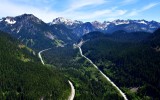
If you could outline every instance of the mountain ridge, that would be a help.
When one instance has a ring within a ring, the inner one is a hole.
[[[160,27],[160,22],[155,21],[151,20],[153,21],[149,21],[142,19],[144,20],[122,20],[118,19],[113,21],[107,21],[101,22],[97,21],[89,22],[76,23],[76,24],[77,25],[73,26],[75,23],[75,21],[70,20],[63,18],[63,20],[62,22],[61,20],[62,18],[62,17],[58,18],[57,18],[52,21],[52,25],[53,23],[56,24],[62,24],[69,28],[71,28],[74,30],[77,30],[78,27],[80,31],[80,27],[82,27],[81,31],[82,31],[82,35],[83,35],[90,32],[95,31],[108,32],[112,33],[113,32],[119,30],[123,30],[129,32],[143,31],[148,32],[153,32]],[[86,24],[89,23],[93,26],[88,27],[87,25],[86,27],[88,28],[83,27],[84,25],[85,27],[85,23]],[[73,23],[71,27],[66,23]],[[56,22],[56,20],[57,20],[61,21],[61,22]],[[139,27],[141,28],[138,28]],[[74,28],[76,29],[73,29]]]
[[[69,43],[75,40],[76,39],[76,35],[72,34],[71,30],[66,28],[62,25],[54,25],[50,26],[46,23],[41,20],[35,16],[31,14],[24,14],[19,16],[13,17],[7,17],[3,18],[0,22],[0,30],[1,30],[5,32],[10,33],[10,34],[18,39],[27,46],[28,46],[35,49],[39,48],[39,50],[46,48],[48,48],[52,46],[63,46],[66,42]]]
[[[53,20],[52,22],[48,23],[43,22],[42,20],[32,14],[24,14],[19,16],[13,17],[3,17],[0,21],[0,30],[1,30],[10,34],[18,39],[24,44],[29,47],[30,47],[35,50],[37,49],[39,50],[52,47],[53,46],[59,46],[63,47],[64,45],[74,43],[84,35],[91,32],[97,31],[102,32],[106,34],[111,34],[115,32],[115,31],[122,30],[128,32],[128,33],[133,32],[141,32],[139,31],[147,32],[151,32],[151,33],[160,27],[160,23],[155,21],[137,20],[122,20],[118,19],[111,22],[107,21],[105,21],[102,23],[97,21],[91,22],[85,22],[75,20],[73,21],[69,19],[66,19],[62,17],[59,17]]]

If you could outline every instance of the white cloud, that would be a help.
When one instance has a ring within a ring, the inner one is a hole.
[[[37,8],[32,6],[25,5],[15,4],[7,0],[6,1],[4,0],[2,1],[4,2],[0,3],[0,9],[1,17],[5,17],[6,15],[9,16],[15,16],[20,15],[25,13],[32,14],[33,14],[41,19],[43,19],[43,21],[47,22],[52,21],[50,20],[54,17],[57,17],[61,15],[61,14],[55,11],[50,11],[46,9],[41,8]]]
[[[93,12],[88,13],[82,12],[75,12],[73,17],[72,15],[72,17],[73,19],[82,20],[82,19],[86,21],[100,20],[107,19],[114,17],[117,17],[122,16],[127,13],[127,10],[121,10],[111,9],[108,9],[104,10],[100,10]]]
[[[120,3],[123,5],[126,5],[135,3],[139,0],[124,0]]]
[[[146,11],[160,4],[160,2],[156,3],[151,3],[145,6],[138,10],[139,9],[135,9],[128,14],[128,16],[133,16],[137,15],[142,12]]]
[[[103,16],[109,16],[107,17],[119,16],[123,15],[128,11],[126,10],[100,10],[102,11],[97,11],[92,14],[96,16],[94,17]]]
[[[132,9],[134,10],[126,9],[120,9],[120,7],[118,6],[110,8],[102,8],[98,9],[96,8],[102,5],[105,4],[106,6],[110,4],[107,3],[111,0],[81,0],[77,1],[73,0],[69,0],[72,1],[64,8],[68,8],[66,10],[59,12],[61,11],[57,11],[46,6],[46,4],[44,6],[44,7],[39,6],[35,6],[28,4],[27,3],[28,2],[32,2],[32,0],[24,0],[24,2],[26,2],[26,4],[23,5],[22,3],[16,3],[10,0],[1,0],[0,7],[0,13],[1,13],[0,17],[11,16],[15,16],[20,15],[24,13],[33,14],[39,18],[46,22],[51,22],[54,18],[59,17],[65,17],[65,18],[78,20],[87,21],[99,20],[101,21],[105,19],[110,20],[117,18],[130,18],[150,9],[159,5],[160,3],[160,2],[155,3],[151,3],[139,9]],[[36,0],[31,4],[33,4],[38,1],[42,3],[50,3],[51,0],[48,1],[44,0]],[[122,0],[127,4],[132,3],[138,0]],[[87,7],[88,9],[88,7],[95,8],[89,11],[85,11],[81,9],[85,8]],[[23,2],[23,0],[15,0],[17,1],[21,1]],[[57,0],[53,0],[55,1]]]
[[[75,0],[72,0],[71,4],[70,4],[68,9],[67,12],[76,10],[86,6],[96,5],[100,5],[106,3],[106,1],[104,0],[77,0],[79,1]]]
[[[143,7],[141,11],[145,11],[150,9],[160,4],[160,2],[156,3],[152,3],[148,5],[147,5],[144,7]]]
[[[20,15],[24,13],[33,14],[39,18],[46,22],[51,22],[53,18],[60,17],[62,17],[60,16],[73,19],[82,20],[86,20],[90,21],[91,20],[100,19],[101,17],[106,18],[120,16],[124,15],[128,11],[124,10],[119,10],[116,8],[109,9],[103,10],[98,10],[91,12],[80,11],[76,11],[76,9],[86,6],[91,5],[103,4],[106,1],[104,0],[87,0],[85,3],[85,0],[82,0],[80,1],[81,3],[72,2],[71,5],[74,4],[78,6],[71,6],[72,9],[69,13],[68,10],[62,12],[58,12],[53,10],[41,8],[28,5],[14,4],[16,3],[11,2],[8,0],[1,0],[4,2],[0,3],[0,9],[1,17],[5,17],[6,15],[11,16],[15,16]]]

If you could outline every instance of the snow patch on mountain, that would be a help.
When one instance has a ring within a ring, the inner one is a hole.
[[[19,33],[22,27],[22,25],[17,29],[17,33]]]
[[[131,23],[127,20],[115,20],[111,23],[114,23],[116,25],[128,24]]]
[[[148,25],[147,24],[146,22],[142,20],[143,21],[138,21],[137,23]]]
[[[14,19],[6,18],[5,21],[6,22],[9,24],[15,24],[16,22]]]

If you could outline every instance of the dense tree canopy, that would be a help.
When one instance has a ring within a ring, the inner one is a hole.
[[[56,70],[50,67],[44,66],[40,63],[37,57],[32,54],[34,54],[32,50],[26,47],[18,42],[14,39],[10,37],[7,33],[0,32],[0,99],[3,100],[21,100],[25,99],[26,100],[37,99],[46,98],[44,99],[50,98],[56,100],[60,100],[68,98],[70,91],[70,87],[66,79]]]
[[[157,99],[160,98],[160,66],[160,56],[159,47],[160,45],[158,44],[160,39],[159,36],[160,36],[160,32],[157,30],[156,32],[144,39],[138,42],[137,42],[135,38],[135,43],[132,39],[132,41],[121,41],[126,38],[124,38],[115,40],[115,37],[109,37],[111,38],[105,37],[98,37],[85,43],[82,47],[82,49],[86,55],[88,57],[99,66],[99,70],[100,69],[112,79],[117,85],[121,87],[125,87],[128,89],[135,87],[133,88],[138,88],[138,90],[135,94],[142,99],[151,98]],[[128,91],[128,95],[133,99],[129,93]]]

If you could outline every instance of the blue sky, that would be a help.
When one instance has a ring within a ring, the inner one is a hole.
[[[20,15],[25,13],[29,14],[33,14],[41,19],[46,22],[51,22],[54,18],[61,17],[62,17],[74,20],[89,21],[96,21],[94,20],[101,21],[101,22],[105,20],[107,21],[111,21],[117,19],[141,19],[150,20],[148,21],[154,20],[160,22],[160,0],[1,0],[0,7],[0,17],[13,16],[15,16]]]

